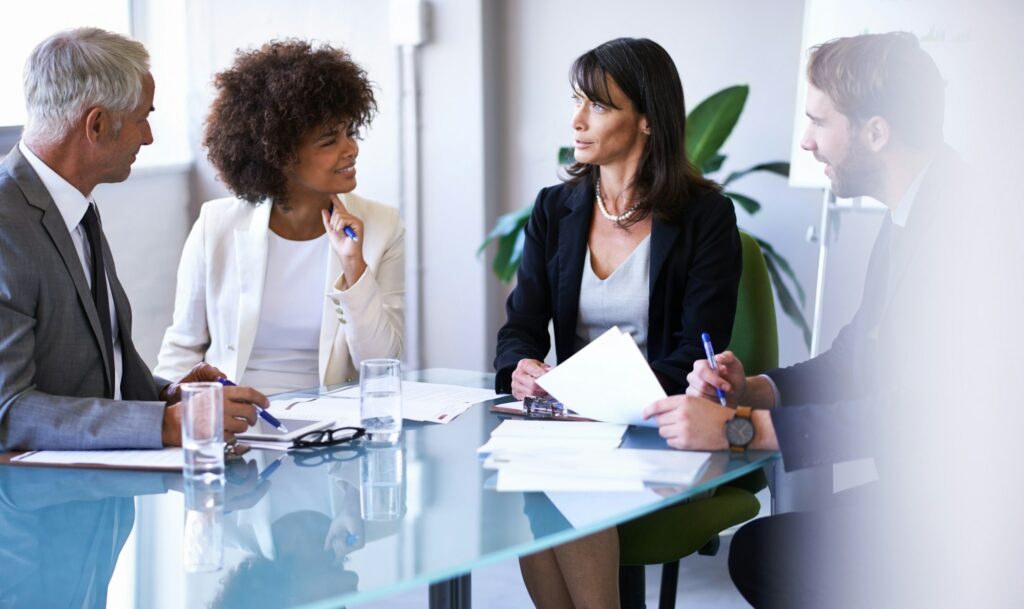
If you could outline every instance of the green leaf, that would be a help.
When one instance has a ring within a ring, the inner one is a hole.
[[[759,164],[745,170],[737,171],[730,173],[728,177],[723,181],[723,186],[727,185],[737,179],[754,172],[765,171],[777,174],[784,177],[788,177],[790,170],[790,163],[778,161],[776,162],[770,162]]]
[[[574,149],[573,147],[560,147],[558,153],[558,161],[559,165],[567,165],[571,164],[575,162]]]
[[[769,257],[765,257],[766,265],[777,295],[784,313],[790,319],[801,329],[805,344],[809,349],[811,341],[811,331],[804,317],[800,307],[796,302],[782,278],[774,261]]]
[[[700,170],[703,175],[706,175],[718,171],[721,167],[726,158],[726,155],[720,154],[715,154],[708,159],[700,166]]]
[[[708,160],[717,153],[733,130],[744,107],[749,91],[748,85],[736,85],[719,91],[701,102],[692,110],[687,118],[686,151],[689,160],[695,167],[703,167]]]
[[[801,305],[806,304],[806,299],[804,290],[795,273],[786,259],[777,253],[771,245],[762,239],[755,237],[755,239],[759,244],[767,260],[770,259],[777,263],[779,268],[789,277],[797,289]]]
[[[499,217],[491,231],[490,231],[482,244],[478,247],[477,254],[478,258],[491,242],[502,237],[513,234],[521,230],[525,225],[532,213],[533,206],[529,205],[521,209]]]
[[[724,195],[732,199],[735,203],[739,205],[750,215],[756,214],[761,208],[760,203],[748,196],[732,192],[723,192]]]
[[[533,205],[500,217],[484,242],[478,249],[477,255],[483,252],[490,243],[497,241],[498,245],[492,265],[492,269],[495,274],[502,282],[507,283],[514,277],[521,262],[523,249],[525,241],[525,227],[532,213]]]

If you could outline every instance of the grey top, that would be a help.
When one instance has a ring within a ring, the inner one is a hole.
[[[576,350],[581,349],[613,326],[631,334],[641,351],[646,358],[649,308],[650,240],[649,234],[635,248],[626,259],[604,280],[597,277],[593,270],[589,245],[585,257],[580,290],[579,309],[576,328]]]

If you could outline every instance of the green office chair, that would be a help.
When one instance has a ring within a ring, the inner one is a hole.
[[[758,470],[717,489],[713,496],[675,505],[619,526],[621,572],[620,576],[622,608],[627,609],[644,605],[643,565],[663,563],[659,609],[672,609],[675,604],[680,559],[695,552],[707,555],[715,555],[719,547],[719,532],[753,518],[759,513],[760,505],[754,494],[768,485],[764,470]],[[740,231],[743,265],[739,288],[737,310],[729,348],[741,359],[748,375],[761,373],[778,366],[778,343],[774,302],[771,283],[763,255],[757,242],[747,233]]]

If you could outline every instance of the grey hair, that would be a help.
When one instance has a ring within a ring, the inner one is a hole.
[[[64,140],[88,107],[101,106],[115,115],[115,132],[121,128],[120,114],[134,110],[141,101],[143,92],[142,81],[149,69],[149,54],[141,43],[119,34],[92,27],[83,27],[59,32],[49,37],[34,48],[25,65],[23,79],[27,118],[23,133],[23,140],[50,146]]]

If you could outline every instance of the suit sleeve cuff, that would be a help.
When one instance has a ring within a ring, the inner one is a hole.
[[[332,288],[327,294],[328,298],[344,309],[346,313],[364,308],[372,302],[376,289],[376,283],[369,268],[367,268],[356,282],[342,290],[344,277],[340,276]]]
[[[769,375],[765,374],[761,374],[760,377],[766,380],[772,390],[774,407],[781,407],[782,403],[782,398],[779,390],[775,382]]]

